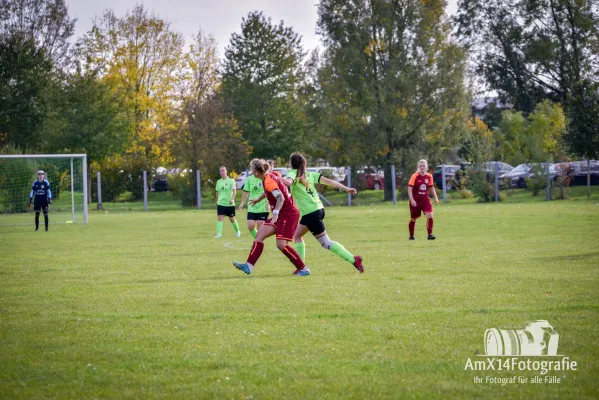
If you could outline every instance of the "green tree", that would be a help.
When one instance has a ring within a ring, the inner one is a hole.
[[[514,165],[533,162],[558,161],[563,155],[562,145],[566,127],[566,119],[562,107],[546,99],[537,105],[532,113],[525,117],[522,112],[514,111],[507,111],[503,113],[502,120],[496,136],[501,148],[501,158]]]
[[[83,72],[80,69],[69,75],[52,90],[53,95],[50,100],[50,111],[44,125],[44,148],[49,152],[63,152],[86,153],[91,161],[98,161],[109,155],[123,152],[127,146],[127,141],[133,130],[133,125],[130,117],[131,113],[127,111],[122,98],[105,82],[98,78],[97,74],[91,71]]]
[[[10,143],[19,148],[40,149],[42,125],[47,114],[48,100],[47,92],[52,78],[52,64],[44,49],[38,48],[32,39],[28,39],[21,35],[16,34],[11,36],[0,36],[0,89],[0,132],[0,146]]]
[[[134,123],[133,135],[129,140],[127,152],[139,160],[141,167],[148,168],[162,164],[167,164],[171,161],[170,146],[167,133],[171,128],[172,103],[175,98],[176,81],[181,59],[183,40],[180,34],[172,31],[168,22],[150,14],[139,4],[122,18],[117,18],[113,12],[109,10],[104,13],[103,17],[97,20],[92,28],[78,44],[78,52],[90,70],[98,71],[105,82],[122,95],[128,110],[132,112],[131,117]]]
[[[532,112],[536,104],[546,99],[562,103],[567,110],[573,88],[582,78],[596,81],[599,70],[599,53],[596,48],[599,37],[599,3],[595,1],[564,0],[459,0],[456,19],[458,35],[469,48],[476,72],[482,75],[489,88],[497,90],[503,100],[513,103],[515,109],[527,113]]]
[[[222,76],[223,93],[225,101],[238,121],[243,137],[252,147],[252,155],[259,157],[281,157],[286,159],[292,151],[301,148],[304,128],[303,110],[298,99],[298,91],[303,79],[302,61],[305,55],[300,42],[300,36],[282,22],[275,25],[260,12],[251,12],[242,22],[241,33],[234,33],[226,50]]]
[[[9,37],[15,35],[22,37],[25,41],[30,40],[34,43],[35,48],[43,50],[45,55],[51,59],[53,64],[60,67],[66,66],[70,57],[70,46],[69,39],[74,33],[75,19],[69,18],[67,7],[64,0],[0,0],[0,37]]]
[[[413,168],[414,159],[434,153],[433,148],[442,143],[450,149],[464,129],[470,111],[464,86],[465,56],[462,49],[448,40],[449,26],[444,17],[445,2],[441,0],[422,1],[418,0],[322,0],[319,6],[318,30],[324,39],[326,60],[322,75],[322,83],[329,115],[325,119],[335,142],[341,145],[348,158],[367,159],[386,166],[385,183],[385,199],[392,199],[390,165],[399,163],[403,168]]]
[[[571,151],[577,155],[589,159],[599,159],[599,83],[592,83],[588,81],[582,81],[574,87],[573,94],[568,112],[569,122],[568,132],[565,139],[568,144]]]

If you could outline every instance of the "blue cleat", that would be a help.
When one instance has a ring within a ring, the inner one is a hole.
[[[308,267],[306,265],[305,267],[297,272],[296,276],[308,276],[310,275],[310,271]]]
[[[243,263],[233,262],[233,265],[239,270],[240,270],[249,275],[252,271],[250,267],[247,263]]]

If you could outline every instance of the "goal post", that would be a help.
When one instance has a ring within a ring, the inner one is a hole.
[[[37,170],[44,170],[52,193],[53,203],[50,207],[50,224],[70,222],[88,224],[88,207],[87,154],[24,154],[22,155],[0,155],[0,225],[17,225],[33,223],[30,214],[33,210],[27,208],[32,184],[37,178]]]

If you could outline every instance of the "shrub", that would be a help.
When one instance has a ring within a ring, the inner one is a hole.
[[[470,199],[474,197],[474,195],[472,191],[468,189],[458,189],[457,192],[460,198],[465,199]]]
[[[125,191],[117,196],[117,198],[113,201],[120,202],[134,202],[136,199],[135,195],[131,192],[129,191]]]
[[[184,174],[182,175],[177,175],[169,176],[168,179],[169,190],[175,198],[179,199],[182,206],[192,206],[194,199],[194,187],[195,179],[193,174]]]

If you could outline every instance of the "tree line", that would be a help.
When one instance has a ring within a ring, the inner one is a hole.
[[[204,171],[204,178],[216,177],[219,164],[240,172],[254,156],[286,160],[291,151],[300,151],[313,159],[324,159],[334,165],[396,167],[410,171],[418,159],[427,157],[432,164],[459,157],[471,161],[501,159],[511,163],[579,157],[599,158],[599,4],[592,0],[460,0],[457,16],[447,16],[444,0],[319,0],[317,29],[322,41],[321,48],[307,53],[293,28],[255,11],[242,18],[239,31],[233,33],[222,57],[212,36],[200,30],[186,47],[182,35],[165,20],[139,5],[120,17],[109,9],[95,19],[93,27],[80,38],[73,38],[76,21],[69,16],[64,0],[0,0],[0,146],[3,152],[88,153],[93,169],[102,171],[108,178],[123,171],[137,172],[162,166]],[[472,99],[482,89],[494,92],[509,109],[486,113],[481,119],[473,116]],[[390,199],[391,175],[386,173],[386,197]]]

